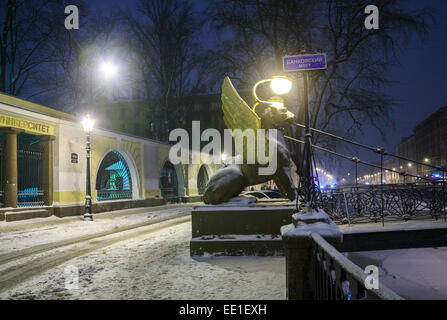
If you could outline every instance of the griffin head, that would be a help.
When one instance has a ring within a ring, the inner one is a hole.
[[[295,117],[293,113],[289,111],[284,105],[284,100],[280,97],[273,97],[268,100],[269,103],[256,103],[253,109],[257,115],[261,118],[262,126],[263,128],[268,129],[272,128],[277,129],[284,129],[288,127],[293,124]]]

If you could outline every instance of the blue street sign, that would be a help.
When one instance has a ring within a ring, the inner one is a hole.
[[[327,69],[327,65],[326,54],[322,53],[317,54],[309,54],[283,57],[283,67],[285,72],[299,71],[314,70]]]

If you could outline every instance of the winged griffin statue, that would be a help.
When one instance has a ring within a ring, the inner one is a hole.
[[[272,98],[269,103],[256,103],[252,108],[241,98],[228,77],[223,81],[221,98],[225,124],[233,133],[235,129],[245,130],[251,129],[256,133],[258,129],[265,129],[267,133],[264,136],[266,146],[273,145],[276,152],[276,169],[273,174],[259,175],[259,169],[266,166],[259,163],[257,157],[254,164],[248,164],[246,157],[248,149],[260,147],[258,145],[252,146],[245,142],[239,144],[234,138],[236,151],[243,160],[235,163],[240,163],[221,168],[211,177],[205,189],[203,201],[207,204],[218,204],[226,202],[240,194],[246,187],[263,183],[274,180],[284,198],[289,198],[292,202],[296,197],[294,184],[292,180],[290,167],[291,158],[284,139],[283,133],[285,129],[291,126],[294,120],[294,114],[287,110],[283,104]],[[276,135],[269,134],[269,129],[276,129]]]

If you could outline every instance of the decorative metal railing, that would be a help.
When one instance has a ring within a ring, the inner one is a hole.
[[[179,202],[179,200],[178,193],[176,188],[161,188],[161,194],[167,203]]]
[[[402,300],[403,298],[398,295],[387,287],[380,283],[378,289],[366,289],[365,285],[368,275],[363,272],[363,270],[348,259],[325,240],[318,234],[312,233],[312,270],[311,275],[312,279],[312,289],[315,300]]]
[[[18,192],[18,207],[30,207],[43,206],[44,204],[44,192],[43,190],[39,190],[36,188],[26,188],[26,189]]]
[[[97,191],[97,201],[109,201],[125,199],[133,199],[132,186],[132,181],[130,171],[126,161],[121,153],[115,150],[111,150],[102,160],[97,173],[95,188]]]
[[[390,219],[397,219],[408,220],[423,216],[435,218],[446,218],[447,186],[444,186],[445,182],[436,182],[438,183],[395,185],[365,185],[326,190],[321,193],[321,204],[329,215],[336,221],[343,223],[351,223],[367,220],[376,222],[381,220]]]
[[[41,165],[43,154],[40,144],[40,142],[35,136],[24,134],[20,134],[18,137],[17,163],[18,171],[18,207],[23,207],[44,206],[44,191],[42,190]]]
[[[97,193],[97,197],[98,201],[116,200],[123,199],[133,199],[132,190],[98,190]]]

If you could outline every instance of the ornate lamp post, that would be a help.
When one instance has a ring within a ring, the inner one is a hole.
[[[86,158],[87,162],[86,179],[86,192],[85,209],[85,213],[83,217],[84,221],[93,221],[92,209],[91,192],[90,169],[90,152],[91,148],[90,135],[93,129],[94,124],[94,120],[87,115],[82,122],[84,130],[86,133]]]

